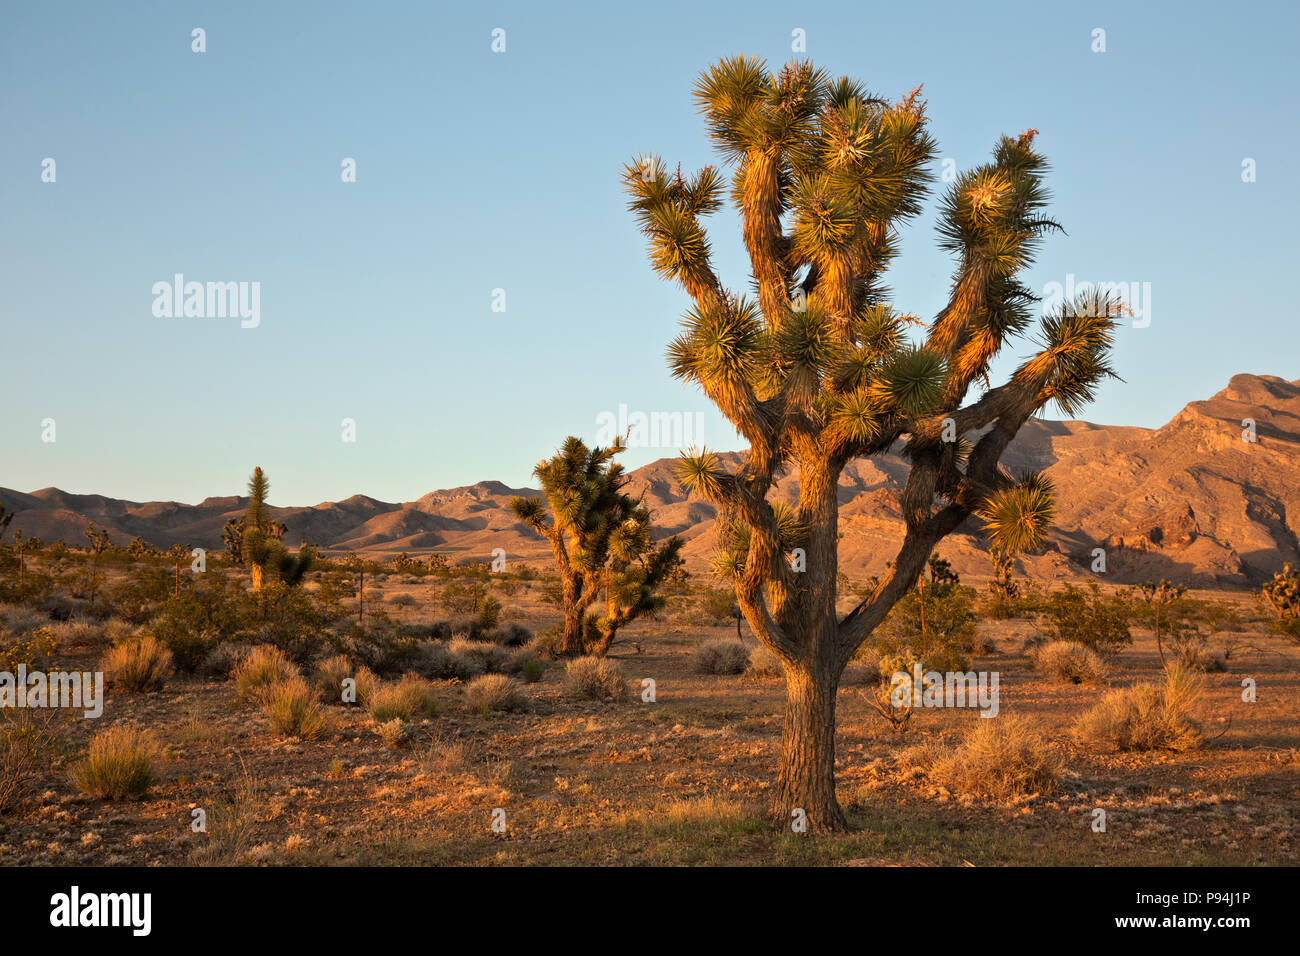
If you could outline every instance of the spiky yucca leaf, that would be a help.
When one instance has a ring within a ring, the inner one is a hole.
[[[880,368],[870,388],[873,396],[882,410],[895,410],[911,418],[920,417],[935,409],[942,397],[947,375],[945,360],[936,352],[923,346],[909,346],[890,356]]]
[[[980,510],[986,532],[994,549],[1007,554],[1018,554],[1039,547],[1055,516],[1055,494],[1052,482],[1040,472],[1031,471],[1024,474],[1014,483],[1002,488],[988,496]]]

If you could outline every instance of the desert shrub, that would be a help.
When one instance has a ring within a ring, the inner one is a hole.
[[[1131,603],[1123,594],[1104,595],[1095,582],[1089,580],[1087,590],[1068,583],[1062,590],[1051,592],[1044,607],[1054,640],[1071,641],[1082,644],[1103,655],[1115,654],[1122,647],[1132,643],[1129,624],[1133,611]]]
[[[196,671],[205,676],[226,679],[240,663],[246,655],[248,649],[240,645],[224,643],[215,646],[206,654],[203,661]]]
[[[413,726],[399,717],[396,717],[388,721],[375,724],[375,730],[387,747],[396,749],[405,746],[410,740],[413,735]]]
[[[197,650],[191,652],[183,649],[186,645],[197,643],[196,635],[209,644],[208,651],[219,642],[235,640],[247,636],[253,611],[246,593],[236,582],[222,574],[198,575],[199,581],[164,599],[149,622],[149,630],[172,650],[178,661],[188,661],[198,654]]]
[[[74,617],[49,627],[55,638],[57,646],[72,647],[92,647],[103,644],[106,628],[102,622],[88,617]]]
[[[327,640],[336,653],[342,654],[380,674],[389,675],[399,674],[412,668],[421,643],[418,637],[407,629],[400,628],[376,615],[370,618],[368,626],[364,628],[352,621],[342,635],[330,635]]]
[[[546,666],[541,660],[526,652],[518,667],[517,674],[527,683],[537,683],[545,673]]]
[[[394,595],[389,599],[389,603],[399,607],[412,607],[417,606],[418,602],[415,596],[408,593],[399,593]]]
[[[305,739],[314,739],[326,730],[328,721],[317,698],[317,693],[302,677],[294,676],[271,685],[264,695],[263,709],[273,730],[282,735]]]
[[[417,717],[432,717],[437,713],[438,705],[433,689],[426,681],[413,674],[409,674],[394,682],[380,684],[369,694],[367,706],[373,719],[378,723],[385,723],[395,718],[410,721]]]
[[[465,581],[451,581],[443,589],[438,601],[451,613],[462,615],[478,615],[486,598],[489,596],[487,583],[480,579],[472,579]]]
[[[734,639],[715,639],[707,641],[696,649],[692,659],[692,666],[695,672],[703,674],[724,675],[742,674],[749,664],[749,652],[743,643]]]
[[[1100,655],[1087,646],[1071,641],[1053,641],[1037,647],[1031,655],[1035,668],[1045,675],[1074,684],[1104,683],[1109,669]]]
[[[297,666],[291,662],[283,651],[271,645],[259,645],[252,648],[248,653],[231,672],[240,698],[258,697],[275,684],[300,675]]]
[[[128,639],[111,649],[105,656],[101,666],[110,685],[119,690],[130,692],[147,692],[160,690],[174,671],[172,654],[157,638],[147,635]]]
[[[0,631],[0,670],[12,673],[17,671],[20,665],[25,665],[29,670],[39,668],[50,660],[57,648],[57,643],[51,629],[45,625],[30,631]]]
[[[73,781],[80,791],[91,797],[116,800],[134,796],[143,796],[155,780],[154,759],[158,751],[156,740],[149,732],[118,724],[98,733],[90,742],[86,758],[73,768]]]
[[[518,647],[503,650],[503,663],[500,668],[500,672],[518,676],[526,669],[536,670],[537,677],[528,682],[534,682],[544,670],[544,665],[528,648]],[[530,667],[537,664],[536,668]]]
[[[55,756],[58,748],[59,739],[56,727],[57,712],[49,710],[13,709],[4,708],[0,710],[0,815],[13,809],[28,796]]]
[[[516,623],[511,623],[497,628],[493,633],[491,640],[504,646],[511,647],[524,647],[533,637],[533,633],[528,628]]]
[[[466,700],[471,707],[483,713],[494,711],[504,711],[511,712],[525,709],[528,704],[528,699],[515,679],[503,674],[485,674],[470,681],[466,688]]]
[[[19,604],[0,604],[0,632],[7,632],[14,637],[23,637],[48,624],[50,619],[47,615],[30,607]]]
[[[367,667],[362,666],[357,668],[355,676],[356,704],[363,706],[368,706],[376,692],[383,682],[376,674]]]
[[[421,675],[432,678],[452,680],[467,680],[485,672],[485,662],[480,656],[472,654],[460,654],[452,652],[449,644],[438,642],[423,642],[413,662],[413,669]]]
[[[147,567],[132,573],[111,592],[109,601],[116,614],[135,625],[144,624],[153,616],[157,608],[171,596],[173,588],[172,576],[166,568]]]
[[[1159,685],[1146,683],[1110,691],[1091,709],[1082,716],[1075,726],[1076,736],[1083,742],[1105,746],[1117,751],[1188,750],[1201,746],[1204,740],[1199,724],[1189,715],[1204,689],[1204,676],[1191,668],[1175,663],[1167,668]]]
[[[705,614],[716,623],[735,626],[739,637],[742,614],[733,589],[727,588],[705,590],[702,599],[702,607]]]
[[[975,611],[976,592],[971,588],[941,580],[928,582],[923,589],[913,588],[891,610],[875,634],[877,649],[884,654],[894,654],[906,648],[925,659],[929,665],[940,671],[963,671],[968,669],[967,654],[984,652],[988,649],[979,636]]]
[[[1043,740],[1023,718],[1002,716],[977,720],[976,725],[957,747],[945,750],[924,746],[911,752],[903,761],[927,768],[930,781],[957,792],[1005,800],[1023,794],[1052,792],[1056,788],[1060,765]]]
[[[758,644],[750,653],[750,665],[749,672],[752,676],[760,678],[778,678],[784,676],[784,671],[778,657],[764,645]]]
[[[355,667],[344,655],[336,655],[316,663],[312,673],[312,683],[320,700],[325,703],[341,703],[343,699],[343,681],[349,678],[355,679]]]
[[[587,656],[572,659],[566,664],[565,691],[568,696],[581,699],[602,700],[622,700],[628,695],[628,685],[619,665],[611,659]]]
[[[536,656],[545,660],[555,659],[557,643],[562,633],[562,628],[559,624],[536,633],[524,646]]]
[[[477,673],[501,672],[508,663],[510,654],[500,646],[492,643],[459,637],[449,642],[448,651],[451,656],[463,658],[476,662],[473,666]]]

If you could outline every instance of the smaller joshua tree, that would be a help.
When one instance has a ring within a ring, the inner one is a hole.
[[[561,656],[607,653],[619,629],[633,620],[662,608],[664,600],[656,591],[678,565],[682,540],[674,536],[656,546],[651,543],[650,512],[640,499],[634,499],[621,491],[629,481],[621,465],[612,460],[625,449],[619,441],[609,448],[588,448],[579,438],[570,436],[554,457],[540,462],[533,472],[542,486],[542,498],[513,498],[510,508],[522,522],[549,540],[560,574],[564,625],[554,651]],[[603,593],[604,615],[586,613]]]
[[[106,529],[97,529],[93,521],[89,521],[83,532],[89,543],[90,548],[93,554],[97,555],[101,554],[111,547],[111,541],[109,533]]]
[[[268,580],[276,580],[288,586],[299,584],[313,563],[314,555],[304,544],[295,555],[289,553],[282,541],[286,528],[281,522],[270,519],[266,513],[266,502],[269,491],[269,481],[260,467],[256,467],[248,483],[249,503],[237,530],[239,561],[250,568],[251,588],[254,592],[260,591]]]
[[[1273,610],[1276,616],[1275,628],[1300,643],[1300,576],[1288,561],[1280,572],[1275,572],[1274,577],[1263,585],[1260,596]]]

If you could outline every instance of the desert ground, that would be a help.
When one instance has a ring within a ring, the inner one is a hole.
[[[273,729],[262,698],[206,667],[168,675],[160,689],[133,693],[111,684],[102,719],[57,718],[49,746],[0,820],[0,865],[615,864],[1053,865],[1296,864],[1300,792],[1300,648],[1268,630],[1267,616],[1250,591],[1195,594],[1240,609],[1234,631],[1210,635],[1206,648],[1215,659],[1191,714],[1204,736],[1195,748],[1120,752],[1080,741],[1074,723],[1108,690],[1159,679],[1161,664],[1151,630],[1134,626],[1132,643],[1110,656],[1104,682],[1076,684],[1041,672],[1027,651],[1046,628],[1042,615],[1029,612],[1001,621],[981,615],[971,669],[1001,674],[1001,713],[1027,722],[1059,768],[1052,786],[999,797],[932,780],[917,753],[950,751],[983,720],[974,710],[918,709],[904,731],[895,732],[872,705],[872,682],[847,680],[838,697],[837,788],[853,831],[844,835],[789,832],[765,819],[765,797],[775,778],[784,700],[780,676],[700,673],[699,648],[736,635],[735,623],[710,617],[701,595],[718,584],[700,572],[675,589],[662,613],[627,627],[609,654],[630,687],[623,700],[585,700],[568,690],[565,662],[542,659],[513,684],[513,710],[491,710],[463,678],[419,678],[437,704],[433,716],[415,714],[384,729],[366,706],[321,695],[322,726],[298,737]],[[62,590],[77,562],[64,557],[44,562],[56,588],[43,602],[0,606],[7,641],[44,628],[56,638],[50,668],[98,670],[111,647],[150,631],[150,619],[132,625]],[[457,576],[380,572],[365,577],[365,610],[385,629],[431,644],[448,612],[441,597]],[[95,736],[116,725],[145,729],[156,743],[151,784],[142,795],[103,799],[78,784],[77,769]],[[540,633],[560,619],[541,569],[486,580],[502,607],[499,629]],[[120,560],[103,571],[102,591],[114,594],[141,566]],[[305,676],[332,651],[308,636],[298,666]],[[354,591],[330,596],[343,621],[359,615]],[[301,588],[313,601],[336,588],[314,572]],[[1242,701],[1245,677],[1257,682],[1257,700]],[[1095,830],[1096,809],[1106,810],[1105,832]],[[644,680],[654,680],[654,702],[643,699]],[[242,568],[209,569],[242,581]],[[382,680],[398,681],[404,666],[399,661]],[[745,626],[742,641],[751,652],[757,645]],[[27,573],[42,574],[39,557]]]

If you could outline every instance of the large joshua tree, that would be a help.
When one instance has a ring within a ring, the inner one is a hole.
[[[927,326],[891,306],[881,282],[897,249],[899,224],[920,212],[936,150],[918,88],[895,103],[881,99],[850,78],[833,79],[804,61],[771,73],[761,60],[735,56],[703,72],[694,92],[711,137],[731,170],[730,197],[739,213],[757,300],[723,288],[701,220],[723,204],[723,175],[711,165],[686,178],[654,157],[637,158],[623,170],[631,209],[648,241],[651,262],[661,277],[679,282],[694,301],[667,355],[674,375],[701,388],[749,445],[741,466],[729,472],[706,450],[691,450],[679,464],[685,486],[719,505],[723,564],[732,568],[740,606],[755,635],[783,664],[787,694],[779,774],[771,811],[787,823],[801,810],[812,827],[835,831],[847,826],[834,790],[835,699],[841,673],[853,654],[918,578],[936,543],[976,513],[1015,538],[1017,528],[1041,525],[1042,514],[998,461],[1026,419],[1050,403],[1073,415],[1111,372],[1107,357],[1120,304],[1101,293],[1066,305],[1041,318],[1035,351],[1001,386],[989,387],[989,365],[1012,337],[1030,327],[1035,297],[1018,277],[1053,224],[1044,214],[1046,161],[1033,147],[1034,131],[999,139],[990,161],[956,177],[939,207],[939,243],[956,258],[949,302]],[[901,496],[905,527],[888,572],[870,594],[841,619],[837,612],[837,487],[841,470],[853,459],[885,453],[897,446],[911,468]],[[790,513],[767,500],[779,468],[799,467],[798,497]],[[783,551],[796,538],[805,552],[792,563]],[[984,389],[978,399],[966,399],[976,382]]]
[[[510,506],[517,517],[549,541],[560,575],[564,624],[555,648],[558,655],[606,654],[620,627],[663,606],[664,600],[656,591],[678,564],[682,541],[674,536],[656,546],[651,542],[651,515],[642,501],[623,493],[628,480],[622,465],[612,459],[625,449],[619,442],[608,448],[588,448],[579,438],[570,436],[552,458],[541,461],[533,471],[542,486],[543,497],[513,498]],[[604,614],[588,614],[588,609],[603,597]]]

